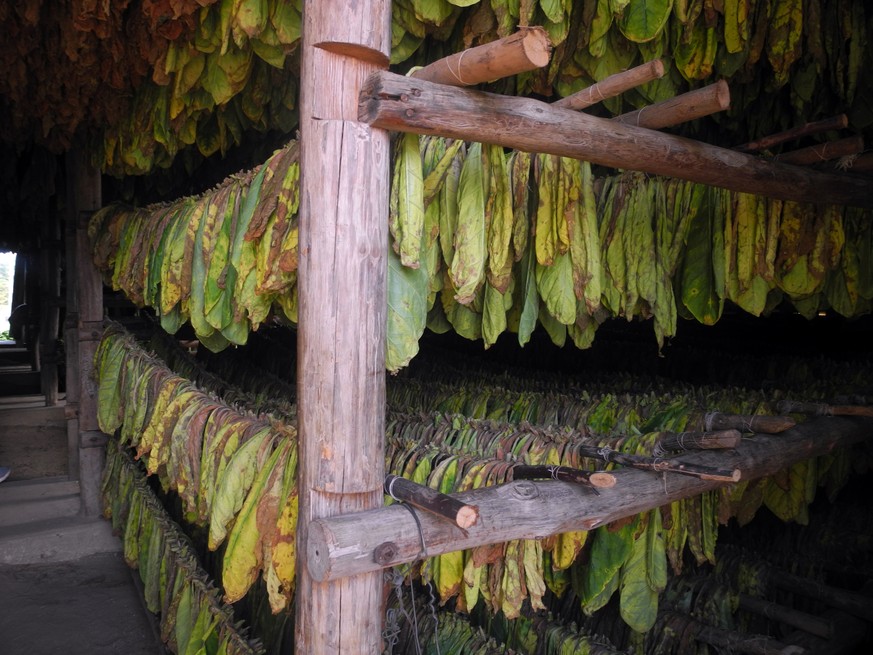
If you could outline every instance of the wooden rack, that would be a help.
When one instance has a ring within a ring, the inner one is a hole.
[[[359,513],[320,519],[311,523],[305,556],[310,574],[317,581],[333,580],[415,560],[421,557],[423,542],[428,556],[517,539],[534,539],[576,530],[590,530],[613,521],[653,509],[680,498],[695,496],[723,485],[718,482],[680,475],[658,474],[636,470],[618,469],[613,471],[616,485],[595,495],[573,483],[520,481],[458,494],[455,498],[479,508],[480,521],[465,533],[448,521],[423,513],[418,514],[421,532],[413,516],[402,507],[391,506]],[[750,480],[770,475],[799,461],[831,452],[835,448],[848,446],[869,437],[872,425],[869,419],[850,417],[824,417],[811,420],[787,430],[776,436],[759,436],[746,440],[737,450],[724,452],[706,451],[676,458],[681,461],[707,466],[736,467],[742,471],[742,480]],[[378,548],[380,562],[373,558]]]

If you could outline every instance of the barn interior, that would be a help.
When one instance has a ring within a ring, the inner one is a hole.
[[[118,537],[161,640],[169,652],[610,653],[863,653],[873,644],[873,514],[870,498],[873,416],[873,108],[873,11],[861,0],[520,0],[375,0],[371,2],[248,0],[32,1],[0,4],[0,251],[0,311],[11,318],[0,352],[0,466],[13,469],[0,494],[38,483],[77,487],[63,511],[107,522]],[[342,86],[361,102],[352,122],[390,135],[390,159],[362,164],[337,229],[355,233],[362,198],[380,191],[375,267],[340,277],[305,247],[320,222],[317,175],[306,180],[309,127]],[[316,426],[324,397],[350,413],[345,430],[381,434],[373,447],[385,466],[337,459],[378,504],[318,515],[304,425]],[[319,51],[305,31],[330,35],[377,10],[390,19],[380,58],[351,49],[336,57],[367,61],[373,77],[318,78]],[[378,594],[361,598],[358,613],[380,619],[378,629],[355,627],[355,611],[325,601],[344,580],[366,578]],[[496,76],[474,53],[490,45],[498,62],[545,39],[546,61]],[[426,486],[475,511],[475,523],[462,528],[420,499]],[[348,341],[349,362],[313,348],[321,310]],[[298,492],[310,534],[329,534],[327,564],[298,540]],[[373,389],[342,382],[375,353],[386,359]],[[341,614],[350,627],[337,638],[323,617]],[[381,483],[386,475],[411,483],[408,497]],[[630,71],[649,76],[611,91]],[[304,284],[325,275],[321,298]]]

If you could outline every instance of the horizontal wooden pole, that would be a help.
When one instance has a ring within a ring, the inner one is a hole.
[[[804,612],[760,598],[740,593],[739,598],[739,608],[768,618],[826,639],[830,638],[833,632],[833,626],[832,622]]]
[[[540,539],[555,534],[577,530],[587,530],[719,487],[725,483],[684,476],[670,476],[632,469],[612,470],[617,482],[612,489],[601,489],[598,496],[578,484],[556,481],[518,481],[457,494],[454,498],[479,508],[479,522],[465,532],[444,520],[419,512],[417,521],[405,508],[393,506],[316,520],[310,524],[305,560],[314,580],[336,579],[416,560],[421,557],[423,541],[428,556],[516,539]],[[734,451],[700,451],[677,459],[704,466],[733,467],[743,470],[744,480],[770,475],[801,460],[827,453],[870,437],[873,425],[869,419],[850,417],[816,418],[788,430],[778,437],[762,436],[745,441]],[[390,544],[390,556],[375,562],[374,553],[385,544]]]
[[[552,106],[576,110],[580,110],[659,78],[663,77],[665,70],[663,62],[659,60],[654,60],[609,76],[593,85],[552,103]]]
[[[605,488],[612,488],[615,484],[615,476],[605,471],[587,471],[569,467],[550,465],[532,465],[516,464],[511,469],[512,480],[526,480],[551,479],[585,485],[591,488],[592,492],[599,493],[596,489]]]
[[[727,84],[723,79],[715,83],[642,108],[638,110],[617,116],[612,120],[630,125],[652,129],[660,129],[673,126],[728,109],[730,105],[730,92]]]
[[[777,434],[796,425],[796,421],[789,416],[743,415],[724,414],[719,412],[715,412],[705,415],[705,430],[720,430],[735,429],[740,431],[770,434]]]
[[[808,165],[840,158],[846,156],[860,154],[864,149],[864,141],[862,136],[858,135],[834,141],[831,141],[777,155],[774,160],[784,163],[795,165]]]
[[[726,449],[735,448],[741,443],[742,437],[741,433],[735,429],[699,432],[666,433],[658,442],[657,448],[667,452],[707,449]]]
[[[868,622],[873,622],[873,605],[869,596],[862,594],[838,588],[782,571],[771,570],[769,578],[770,583],[783,590],[802,595],[858,617]]]
[[[720,650],[724,649],[727,652],[748,655],[802,655],[807,652],[805,649],[788,645],[764,635],[756,634],[748,634],[722,628],[705,623],[690,615],[673,612],[668,613],[679,616],[677,624],[686,625],[696,641],[708,644]]]
[[[503,78],[541,68],[549,63],[551,51],[551,42],[545,30],[540,27],[521,28],[521,30],[507,37],[448,56],[417,70],[410,75],[414,78],[451,86],[470,86]]]
[[[780,412],[804,414],[815,416],[858,416],[873,417],[873,406],[843,405],[834,405],[823,403],[813,403],[785,400],[778,402],[778,408]]]
[[[549,105],[534,99],[502,96],[474,90],[450,87],[385,72],[376,72],[368,78],[360,93],[359,120],[381,128],[490,143],[530,152],[543,152],[585,160],[601,165],[675,177],[727,189],[795,201],[831,203],[873,208],[873,180],[826,173],[762,160],[756,157],[689,139]]]
[[[735,149],[744,152],[755,152],[766,149],[779,144],[806,136],[826,131],[842,129],[848,127],[848,119],[845,113],[836,116],[818,121],[812,122],[750,142],[735,147]]]

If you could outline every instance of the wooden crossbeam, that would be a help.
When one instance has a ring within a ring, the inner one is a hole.
[[[728,109],[730,105],[730,94],[728,85],[723,79],[715,83],[636,110],[617,116],[613,120],[627,124],[654,129],[660,129],[674,126]]]
[[[659,60],[654,60],[630,69],[609,76],[593,85],[552,103],[552,106],[576,110],[581,110],[644,84],[663,77],[665,70],[663,62]]]
[[[778,162],[796,165],[808,165],[840,158],[846,156],[860,154],[864,149],[864,141],[862,136],[858,135],[833,141],[826,142],[805,148],[787,152],[774,157]]]
[[[359,107],[359,120],[384,129],[434,135],[500,145],[530,152],[543,152],[586,160],[606,166],[675,177],[722,188],[800,202],[822,202],[873,208],[873,180],[827,173],[762,160],[756,157],[685,138],[552,106],[534,99],[511,97],[431,83],[386,72],[376,72],[362,86]]]
[[[556,481],[516,481],[503,485],[485,488],[454,495],[459,501],[479,507],[479,522],[465,532],[445,520],[423,513],[418,513],[418,521],[405,509],[395,505],[359,513],[320,519],[311,524],[304,556],[312,578],[319,580],[338,579],[421,558],[423,542],[428,556],[517,539],[535,539],[575,530],[587,530],[719,487],[724,483],[681,475],[660,474],[632,469],[617,469],[612,471],[616,479],[615,487],[602,489],[597,496],[578,484]],[[824,454],[869,438],[873,424],[870,419],[857,417],[821,417],[805,422],[774,436],[760,436],[744,442],[734,451],[702,451],[675,459],[704,466],[741,469],[743,481],[770,475],[801,460]],[[378,548],[381,554],[390,553],[390,558],[373,559]]]
[[[836,116],[818,121],[812,122],[747,143],[736,146],[735,149],[744,152],[754,152],[764,150],[779,144],[806,136],[826,131],[843,129],[848,126],[848,118],[844,113]]]

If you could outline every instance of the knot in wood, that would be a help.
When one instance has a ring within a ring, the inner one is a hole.
[[[399,550],[396,543],[389,541],[381,544],[374,549],[373,554],[373,561],[382,566],[386,566],[395,560],[398,554]]]
[[[511,483],[509,491],[512,496],[520,500],[529,500],[539,496],[539,491],[537,487],[533,482],[523,480]]]

